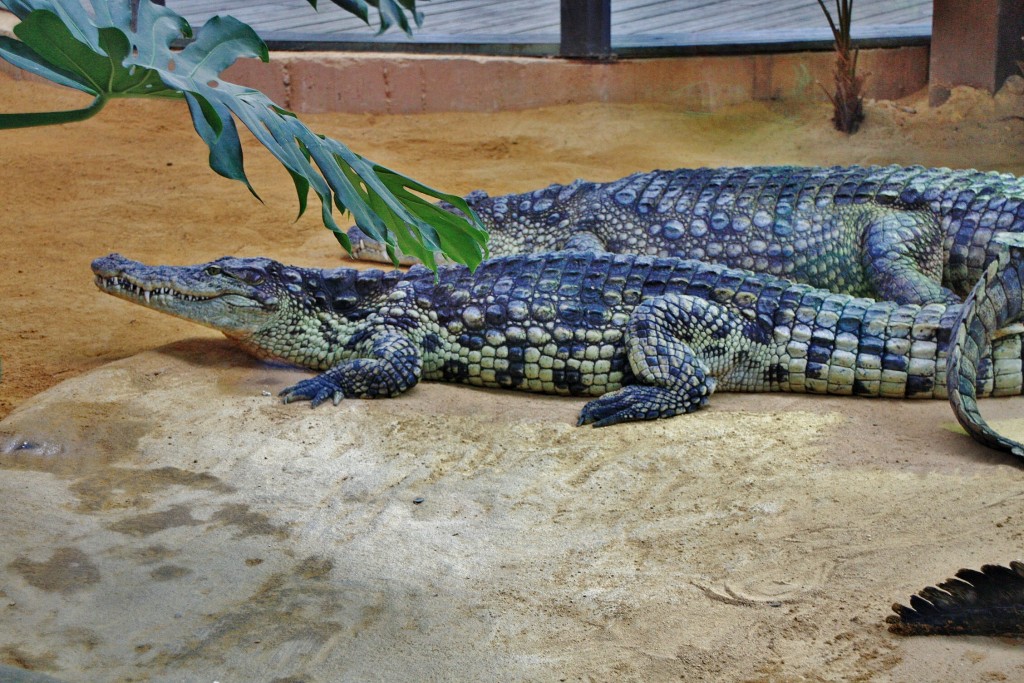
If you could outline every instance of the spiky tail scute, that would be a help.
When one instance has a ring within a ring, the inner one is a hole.
[[[896,603],[892,607],[895,614],[886,618],[890,631],[902,635],[978,635],[1024,637],[1024,563],[1015,560],[1007,567],[999,565],[983,565],[980,571],[965,568],[957,571],[955,577],[935,586],[930,586],[911,596],[909,607]]]

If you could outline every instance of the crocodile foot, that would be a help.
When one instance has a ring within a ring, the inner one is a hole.
[[[344,392],[331,378],[321,374],[309,379],[303,380],[281,391],[278,395],[282,397],[285,404],[296,401],[309,400],[313,409],[331,398],[334,405],[338,405],[344,397]]]
[[[587,403],[581,411],[577,426],[591,424],[595,427],[603,427],[622,422],[650,420],[691,412],[706,404],[711,391],[704,385],[697,386],[691,394],[676,392],[666,388],[646,385],[627,385],[616,391],[604,395]]]

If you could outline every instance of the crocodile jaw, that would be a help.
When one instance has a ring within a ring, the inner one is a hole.
[[[208,264],[196,266],[149,266],[115,255],[97,259],[92,263],[97,287],[104,292],[155,310],[211,327],[233,337],[250,335],[263,328],[276,317],[276,297],[259,296],[255,289],[236,282],[227,282],[223,276],[209,276],[204,269]]]

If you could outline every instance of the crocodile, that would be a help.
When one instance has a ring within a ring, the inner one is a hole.
[[[1008,174],[915,166],[834,167],[752,167],[687,169],[639,173],[608,183],[577,181],[520,194],[491,197],[479,190],[466,198],[490,234],[489,255],[498,256],[566,249],[598,250],[697,259],[767,273],[829,290],[905,303],[958,302],[967,294],[1000,249],[991,238],[1001,232],[1024,232],[1024,180]],[[354,257],[367,260],[390,261],[381,244],[369,239],[356,227],[348,231]]]
[[[194,266],[148,266],[115,254],[93,261],[96,285],[104,292],[217,329],[254,355],[322,371],[280,392],[286,402],[308,400],[314,407],[331,399],[396,397],[424,379],[588,397],[578,424],[597,426],[674,416],[700,409],[714,391],[780,391],[909,398],[951,398],[958,419],[980,442],[1024,457],[1022,446],[991,431],[978,412],[976,397],[1022,393],[1022,336],[1006,327],[1020,318],[1024,244],[1006,247],[964,304],[905,305],[837,294],[767,275],[689,260],[592,252],[558,252],[487,259],[473,272],[459,265],[442,266],[436,274],[419,265],[406,272],[341,268],[324,270],[287,266],[266,258],[224,258]]]

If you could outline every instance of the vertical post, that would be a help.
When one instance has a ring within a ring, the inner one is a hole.
[[[1018,73],[1017,61],[1024,58],[1024,3],[1019,0],[973,0],[967,3],[960,0],[934,0],[930,66],[930,100],[933,105],[941,104],[948,97],[950,88],[959,85],[967,85],[995,92],[1011,74]]]
[[[611,0],[561,0],[561,21],[560,56],[569,57],[606,59],[611,57]]]

